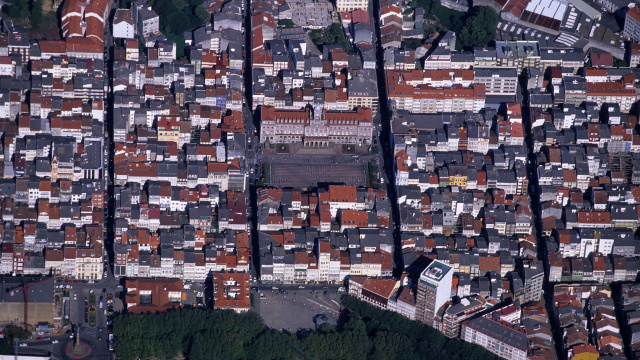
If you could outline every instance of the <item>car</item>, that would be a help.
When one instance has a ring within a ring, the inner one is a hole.
[[[102,341],[102,337],[100,336],[98,336],[98,341]]]
[[[74,300],[77,300],[77,293],[75,293],[74,296]]]
[[[18,345],[21,347],[26,347],[27,345],[27,343],[23,343]]]
[[[60,341],[58,340],[54,340],[53,339],[52,344],[56,344]]]
[[[52,339],[50,338],[44,338],[44,341],[49,341]]]
[[[38,337],[34,340],[38,341],[42,341],[44,339],[42,337]]]

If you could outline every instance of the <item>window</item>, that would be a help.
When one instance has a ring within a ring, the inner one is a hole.
[[[140,291],[140,304],[152,304],[152,296],[151,291]]]

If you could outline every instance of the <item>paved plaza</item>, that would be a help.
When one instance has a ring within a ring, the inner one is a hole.
[[[339,304],[340,300],[335,291],[327,290],[317,290],[317,291],[302,289],[289,290],[284,294],[279,291],[263,290],[262,297],[256,292],[253,293],[254,299],[255,311],[259,313],[268,327],[276,329],[280,329],[294,332],[298,329],[313,329],[315,326],[313,320],[314,316],[320,314],[324,314],[336,320],[339,315],[340,308]]]

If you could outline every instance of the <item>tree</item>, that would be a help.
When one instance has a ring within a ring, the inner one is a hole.
[[[212,359],[296,359],[312,357],[318,359],[422,359],[426,358],[479,360],[486,359],[497,359],[494,355],[475,345],[445,338],[441,333],[430,327],[408,319],[396,313],[377,309],[352,297],[347,297],[344,303],[350,311],[343,326],[338,328],[328,325],[319,330],[294,334],[268,329],[258,314],[253,312],[238,314],[230,310],[207,311],[199,309],[179,309],[163,313],[139,315],[125,314],[117,316],[112,324],[115,337],[114,348],[119,359],[127,360],[157,358],[166,359],[181,355],[190,360]],[[19,328],[8,331],[24,331]]]
[[[19,18],[20,16],[20,9],[18,6],[14,5],[6,5],[5,7],[7,15],[12,18]]]
[[[422,43],[420,39],[408,39],[403,41],[402,40],[401,46],[403,49],[408,50],[414,50],[422,45]]]
[[[186,0],[174,0],[174,5],[178,10],[182,10],[188,6],[188,4]]]
[[[459,35],[459,39],[462,46],[466,48],[469,48],[477,46],[485,46],[495,38],[496,34],[496,27],[499,20],[497,13],[492,8],[485,6],[473,7],[472,13],[465,21]]]
[[[629,66],[626,60],[622,59],[619,59],[614,57],[613,60],[613,66],[618,67],[627,67]]]
[[[350,48],[349,43],[345,37],[342,25],[338,24],[333,24],[326,29],[326,34],[329,39],[331,44],[339,44],[348,52]]]
[[[32,335],[31,331],[26,330],[22,327],[13,325],[8,325],[4,330],[5,338],[8,338],[12,343],[15,338],[22,340],[24,340],[29,339]]]
[[[30,21],[33,27],[38,28],[40,27],[42,23],[43,13],[43,0],[36,0],[32,2],[32,4],[30,12],[31,12]]]
[[[211,22],[211,15],[208,10],[203,7],[202,5],[198,5],[195,10],[195,14],[202,23],[207,24]]]
[[[295,26],[294,22],[290,19],[282,19],[278,20],[278,26],[287,27],[291,27]]]

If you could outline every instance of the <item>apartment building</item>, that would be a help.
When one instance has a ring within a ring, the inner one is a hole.
[[[640,41],[640,8],[637,4],[631,3],[629,10],[627,10],[625,17],[623,31],[624,36],[629,39],[636,42]]]
[[[136,28],[137,34],[144,38],[159,33],[159,17],[151,7],[144,4],[135,4],[131,8],[133,23],[136,24]]]
[[[517,91],[518,81],[518,73],[517,68],[506,68],[495,66],[497,67],[474,67],[474,84],[481,84],[485,85],[486,95],[515,95]]]
[[[433,260],[420,275],[416,299],[416,320],[432,326],[436,313],[451,297],[451,285],[454,271],[453,268],[438,260]]]
[[[336,10],[339,12],[352,11],[358,9],[367,10],[369,2],[365,0],[337,0],[336,3]]]
[[[214,308],[217,309],[226,310],[230,309],[238,313],[248,312],[250,308],[249,283],[249,273],[217,272],[213,274],[213,280]]]
[[[504,321],[495,321],[485,317],[480,317],[466,321],[462,323],[461,338],[466,341],[483,347],[489,351],[505,359],[522,360],[527,359],[528,344],[528,340],[523,331],[516,330],[508,323]]]

